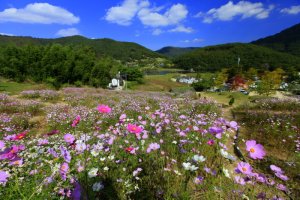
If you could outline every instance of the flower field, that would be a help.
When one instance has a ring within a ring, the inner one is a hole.
[[[0,94],[0,196],[6,199],[199,199],[296,199],[299,194],[296,189],[299,182],[299,164],[287,165],[274,158],[276,144],[272,139],[269,144],[267,138],[272,137],[273,131],[276,138],[280,137],[280,130],[287,136],[286,142],[277,148],[289,147],[281,151],[287,152],[289,162],[299,162],[299,125],[297,116],[291,121],[277,121],[270,123],[264,128],[263,124],[254,129],[255,134],[244,136],[245,140],[240,140],[238,145],[244,156],[244,160],[234,154],[233,144],[237,131],[257,124],[250,125],[253,121],[244,119],[240,122],[222,118],[222,110],[214,101],[207,99],[200,99],[188,93],[184,98],[176,98],[166,93],[146,92],[115,92],[95,89],[73,88],[66,88],[58,92],[47,90],[21,92],[18,96],[10,96],[4,93]],[[259,136],[263,130],[268,137]]]

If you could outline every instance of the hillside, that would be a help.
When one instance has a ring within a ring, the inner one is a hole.
[[[240,57],[240,65],[243,69],[247,69],[253,67],[263,69],[269,68],[267,69],[271,70],[280,67],[285,69],[289,67],[293,67],[300,70],[300,58],[289,54],[285,53],[278,52],[268,48],[259,46],[253,44],[231,43],[233,44],[228,44],[213,46],[197,49],[185,54],[178,57],[174,60],[175,66],[180,68],[187,69],[191,68],[202,71],[217,71],[222,68],[226,68],[234,66],[237,66],[238,57]]]
[[[163,56],[146,48],[138,44],[130,42],[121,42],[110,39],[90,39],[80,36],[75,36],[65,37],[53,39],[45,39],[28,37],[24,37],[8,36],[0,35],[0,45],[9,45],[11,44],[19,46],[30,45],[45,45],[52,44],[56,43],[64,45],[87,46],[92,47],[95,51],[97,55],[107,55],[119,60],[124,61],[138,60],[140,59],[149,57],[152,58],[162,57]]]
[[[300,56],[300,23],[299,23],[274,35],[264,38],[254,41],[251,43],[258,45],[263,46],[274,49],[275,50],[292,54],[298,56]]]
[[[185,48],[175,47],[167,46],[169,47],[164,47],[156,51],[156,52],[166,56],[169,57],[176,57],[184,54],[194,50],[198,48],[196,47],[187,47]]]

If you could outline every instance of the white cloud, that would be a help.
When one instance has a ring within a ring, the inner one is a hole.
[[[68,36],[79,35],[80,33],[78,29],[74,28],[69,28],[65,29],[62,29],[57,32],[56,35],[64,37]]]
[[[168,31],[171,32],[176,32],[191,33],[195,31],[190,27],[186,27],[182,25],[180,25]]]
[[[159,35],[163,33],[164,32],[160,29],[155,29],[152,33],[152,35]]]
[[[292,6],[289,8],[285,8],[280,11],[282,13],[294,15],[296,15],[300,13],[300,5],[296,6]]]
[[[150,5],[150,3],[146,0],[124,0],[122,4],[119,6],[112,7],[108,10],[106,14],[105,19],[106,20],[113,23],[126,26],[131,24],[131,20],[135,17],[138,11],[143,8],[151,6]]]
[[[4,33],[0,33],[0,35],[9,36],[14,36],[14,34]]]
[[[24,23],[37,24],[35,23],[44,24],[54,24],[52,23],[61,24],[65,24],[69,25],[77,23],[80,21],[80,18],[75,16],[70,12],[60,7],[54,6],[50,4],[46,3],[31,3],[33,4],[29,4],[24,8],[16,9],[18,8],[10,8],[3,10],[5,11],[0,12],[0,22],[11,22]]]
[[[240,16],[242,20],[243,19],[253,17],[257,19],[264,19],[269,17],[269,13],[274,9],[274,5],[271,5],[267,8],[264,7],[263,3],[260,2],[254,3],[247,1],[241,1],[235,4],[231,1],[228,2],[228,3],[218,8],[214,8],[210,9],[207,13],[205,13],[200,12],[194,16],[203,18],[203,22],[206,23],[211,23],[216,20],[225,21],[229,21],[233,19],[235,17]]]
[[[204,41],[204,39],[200,38],[196,38],[191,40],[185,40],[179,42],[188,43],[199,43]]]
[[[180,4],[175,4],[170,7],[166,12],[162,14],[155,10],[149,8],[145,8],[141,9],[138,13],[138,17],[143,24],[149,26],[153,27],[157,27],[173,25],[177,25],[187,17],[188,11],[186,7],[184,5]]]

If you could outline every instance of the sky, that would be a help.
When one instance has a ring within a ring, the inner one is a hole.
[[[248,42],[277,33],[284,29],[300,22],[300,0],[247,0],[243,1],[227,0],[84,0],[44,0],[40,1],[32,0],[0,0],[0,34],[19,36],[29,36],[41,38],[54,38],[75,35],[81,35],[88,38],[109,38],[120,41],[136,42],[152,50],[157,50],[165,46],[188,47],[197,47],[234,42]]]

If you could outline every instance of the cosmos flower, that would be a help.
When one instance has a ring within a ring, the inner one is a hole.
[[[15,140],[21,140],[22,139],[27,135],[28,131],[24,131],[24,132],[18,134],[12,139]]]
[[[81,193],[82,189],[81,186],[78,181],[75,181],[74,184],[74,190],[73,190],[71,195],[73,200],[80,200],[81,198]]]
[[[205,157],[201,155],[202,156],[196,155],[194,155],[193,158],[194,161],[199,162],[203,162],[207,159]]]
[[[213,139],[209,139],[211,140],[208,140],[207,144],[211,146],[212,145],[215,143]]]
[[[65,142],[70,143],[68,144],[72,144],[75,140],[75,138],[72,134],[68,133],[64,135],[64,138]]]
[[[0,141],[0,150],[4,149],[5,147],[5,142],[1,140]]]
[[[249,153],[249,156],[253,159],[263,159],[263,158],[266,154],[264,149],[262,145],[261,144],[257,144],[255,140],[250,140],[246,141],[246,149]]]
[[[128,132],[133,133],[137,135],[141,133],[143,130],[143,128],[134,124],[129,123],[127,126],[127,131],[130,131]]]
[[[101,104],[103,105],[98,105],[97,110],[101,113],[110,113],[111,112],[111,108],[109,106],[105,105]]]
[[[147,153],[151,153],[149,152],[156,150],[160,148],[160,145],[157,143],[151,143],[148,147],[146,151]]]
[[[5,184],[8,180],[6,179],[10,177],[10,174],[5,171],[0,170],[0,184]]]
[[[202,176],[198,176],[194,178],[194,183],[197,184],[201,184],[203,182],[204,178]]]
[[[197,166],[190,164],[192,163],[187,162],[183,162],[182,165],[185,170],[194,171],[198,169],[198,167],[195,167]]]
[[[74,127],[76,127],[79,123],[81,119],[81,118],[78,114],[75,119],[73,121],[71,126]]]
[[[60,167],[60,170],[59,170],[61,177],[64,181],[66,180],[66,176],[69,170],[69,166],[68,163],[64,162]]]
[[[98,168],[93,168],[88,172],[88,176],[89,178],[96,177],[98,172]]]
[[[250,164],[245,162],[239,162],[237,168],[237,172],[242,173],[247,175],[251,175],[252,173],[252,168]]]
[[[270,165],[270,168],[273,172],[278,173],[283,173],[282,169],[279,167],[275,165]]]
[[[104,188],[104,184],[103,186],[102,182],[97,182],[95,183],[94,183],[92,187],[93,191],[97,192]]]

